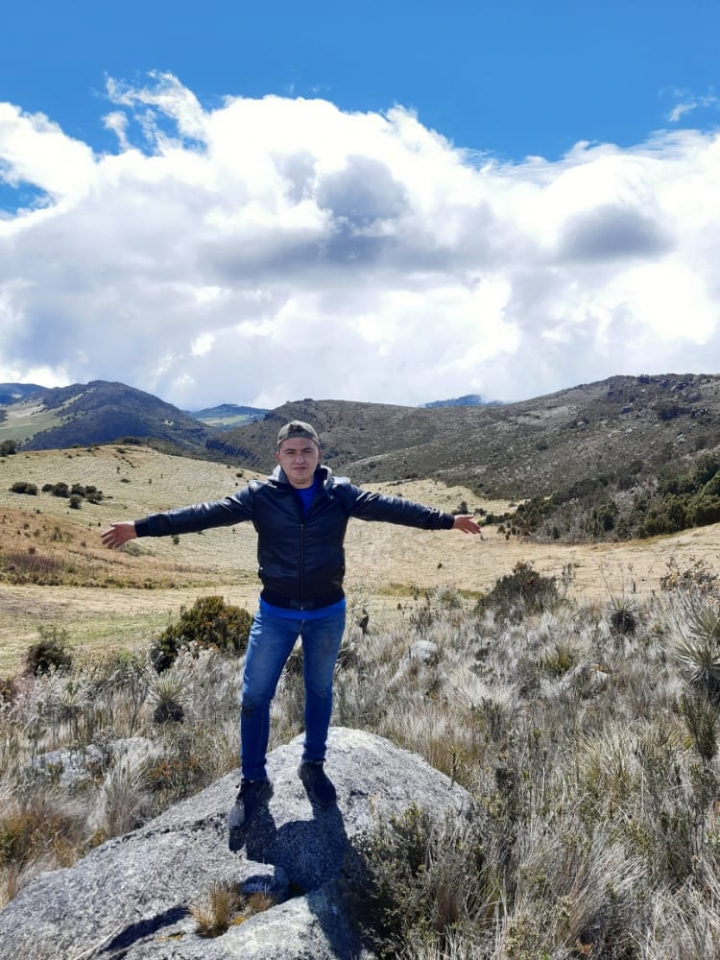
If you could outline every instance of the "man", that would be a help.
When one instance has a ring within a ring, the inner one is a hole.
[[[276,469],[265,481],[254,481],[228,498],[152,515],[142,520],[114,523],[102,535],[103,544],[113,549],[136,537],[177,535],[251,520],[258,534],[259,575],[262,585],[258,611],[251,626],[243,676],[241,707],[241,788],[228,820],[231,833],[244,830],[258,807],[273,794],[266,770],[271,703],[284,666],[298,637],[302,638],[305,697],[305,741],[299,775],[312,802],[324,807],[336,802],[335,788],[324,771],[326,744],[332,708],[333,673],[345,626],[345,599],[343,589],[345,562],[343,544],[349,518],[389,522],[432,530],[455,529],[476,535],[481,529],[471,515],[455,516],[406,500],[363,491],[344,478],[335,477],[321,462],[320,442],[314,427],[301,421],[292,421],[281,428],[277,438]]]

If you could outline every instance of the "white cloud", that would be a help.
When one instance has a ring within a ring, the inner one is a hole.
[[[620,373],[716,370],[720,367],[720,288],[716,268],[720,252],[720,136],[679,129],[631,149],[581,143],[554,164],[536,156],[516,165],[466,154],[398,107],[386,115],[345,113],[326,100],[229,98],[210,111],[174,77],[159,73],[143,88],[109,82],[110,109],[103,122],[118,137],[117,153],[98,154],[48,120],[0,103],[0,175],[7,183],[34,186],[45,198],[37,209],[12,212],[0,221],[0,376],[51,383],[97,379],[124,380],[191,410],[223,401],[271,406],[307,396],[412,403],[475,392],[508,401]]]
[[[42,114],[26,115],[9,103],[0,103],[0,179],[12,185],[28,183],[46,192],[51,199],[58,201],[67,198],[83,196],[92,184],[94,174],[93,151],[86,145],[66,136],[59,127]]]
[[[711,93],[705,95],[697,96],[692,94],[688,91],[681,91],[677,90],[673,93],[679,101],[667,115],[668,122],[677,123],[687,114],[699,109],[712,107],[716,109],[720,102],[715,94]]]

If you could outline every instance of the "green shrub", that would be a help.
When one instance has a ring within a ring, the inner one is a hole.
[[[208,596],[199,598],[189,610],[182,609],[179,621],[168,626],[153,643],[151,650],[151,660],[158,673],[168,669],[175,660],[181,648],[191,643],[203,648],[214,648],[239,655],[246,650],[252,619],[251,615],[243,608],[226,604],[221,596]]]
[[[55,671],[68,673],[72,666],[72,657],[65,632],[54,627],[40,627],[40,641],[30,646],[27,651],[25,658],[26,671],[35,676],[48,674]]]
[[[448,938],[462,930],[484,905],[487,868],[485,851],[479,823],[458,823],[457,817],[448,817],[447,822],[436,822],[423,810],[413,804],[403,815],[392,817],[370,836],[360,837],[354,850],[349,852],[344,867],[344,879],[355,920],[379,957],[386,960],[409,955],[408,944],[420,944],[433,949],[426,956],[447,956]]]
[[[26,481],[15,481],[10,488],[10,491],[15,493],[31,495],[37,495],[38,491],[36,484]]]
[[[720,522],[720,497],[712,496],[702,494],[693,498],[689,506],[689,513],[693,525],[698,526],[702,526]]]
[[[560,598],[558,591],[556,578],[544,576],[535,571],[531,563],[519,561],[513,569],[512,573],[499,578],[490,592],[478,601],[478,609],[481,613],[488,609],[493,609],[506,618],[512,620],[520,620],[524,615],[541,613],[559,602]]]

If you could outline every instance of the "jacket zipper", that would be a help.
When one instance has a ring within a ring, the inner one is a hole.
[[[300,524],[300,611],[304,610],[304,534],[305,524],[303,520]]]
[[[307,518],[304,513],[304,508],[299,494],[294,491],[296,500],[296,504],[300,514],[300,605],[299,610],[304,611],[304,541],[305,521]],[[308,518],[314,504],[312,503],[308,512]]]

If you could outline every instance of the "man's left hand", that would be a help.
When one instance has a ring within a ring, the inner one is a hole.
[[[472,515],[468,514],[455,515],[453,529],[457,529],[469,534],[481,534],[481,526],[477,523]]]

